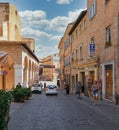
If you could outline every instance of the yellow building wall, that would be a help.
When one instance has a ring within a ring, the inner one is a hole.
[[[33,52],[34,52],[35,48],[35,40],[32,38],[22,38],[22,41],[26,43]]]
[[[21,39],[21,22],[20,17],[15,5],[11,5],[10,3],[9,7],[10,5],[9,19],[9,31],[8,29],[9,33],[9,40],[11,40],[20,41]]]

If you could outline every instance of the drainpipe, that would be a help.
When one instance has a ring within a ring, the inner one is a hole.
[[[116,99],[115,104],[118,105],[119,103],[119,86],[117,84],[117,74],[119,74],[119,69],[117,72],[118,72],[115,76],[115,80],[116,78],[115,83],[115,101]],[[116,65],[116,69],[118,68],[119,60],[118,61],[119,57],[118,58],[119,54],[119,50],[118,52],[119,48],[119,13],[118,15],[118,19],[117,17],[118,23],[118,34],[117,47],[117,58],[115,58],[115,61],[117,61]],[[116,70],[114,71],[116,72]]]

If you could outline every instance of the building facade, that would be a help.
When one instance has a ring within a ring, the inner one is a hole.
[[[42,69],[42,72],[40,76],[40,80],[46,80],[53,81],[55,84],[57,81],[57,79],[59,79],[60,68],[59,59],[59,54],[57,53],[52,55],[51,55],[44,58],[39,62],[41,62],[40,65],[40,69]]]
[[[4,56],[1,58],[5,61],[3,62],[2,63],[0,59],[0,70],[2,73],[0,75],[0,89],[11,89],[16,86],[17,83],[19,82],[25,87],[31,86],[32,85],[34,81],[38,80],[38,71],[39,67],[38,65],[39,61],[37,57],[34,54],[28,47],[25,43],[21,42],[15,42],[5,41],[7,42],[0,41],[0,51],[1,49],[3,53],[7,52],[9,57],[8,58]]]
[[[118,79],[119,73],[119,69],[118,65],[119,63],[118,59],[119,45],[119,13],[119,1],[117,0],[104,0],[100,1],[96,0],[87,0],[87,9],[81,12],[79,16],[75,22],[69,33],[70,39],[71,37],[71,60],[70,64],[71,68],[71,80],[70,78],[71,84],[70,84],[73,88],[74,93],[75,89],[77,80],[81,80],[83,87],[84,85],[84,92],[87,96],[87,90],[89,86],[89,84],[93,82],[95,80],[99,82],[97,83],[100,83],[102,87],[102,98],[106,99],[115,103],[118,102],[119,98],[119,83]]]
[[[16,41],[20,41],[21,39],[21,22],[20,17],[15,5],[12,5],[8,3],[0,3],[0,40],[5,40]]]
[[[21,22],[18,11],[17,10],[15,5],[12,5],[8,3],[0,3],[0,58],[1,56],[0,61],[0,89],[10,89],[16,86],[16,85],[19,81],[23,86],[28,87],[30,87],[35,80],[39,80],[38,79],[39,61],[34,52],[34,40],[30,38],[31,39],[22,39],[21,32]],[[29,42],[30,40],[30,44]]]
[[[70,41],[69,32],[71,28],[73,25],[73,23],[69,23],[71,24],[68,24],[63,37],[62,38],[58,46],[58,47],[60,51],[59,50],[60,64],[60,82],[61,86],[64,86],[64,84],[66,81],[69,85],[70,83],[70,73],[71,75],[70,68],[70,61],[71,57],[70,59],[71,55],[71,45]]]

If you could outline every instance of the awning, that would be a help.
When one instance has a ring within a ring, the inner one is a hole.
[[[10,55],[7,54],[9,53],[2,51],[0,51],[0,66],[5,66],[3,65],[8,66],[10,67],[14,64],[13,59]]]

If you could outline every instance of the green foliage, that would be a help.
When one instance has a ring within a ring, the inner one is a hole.
[[[23,88],[22,88],[17,87],[13,89],[12,94],[15,101],[20,102],[23,98],[24,100],[25,93],[24,95]]]
[[[30,89],[25,87],[24,89],[23,87],[23,91],[25,95],[26,96],[27,96],[31,97],[32,93]]]
[[[7,127],[8,120],[9,116],[9,112],[10,102],[12,98],[11,92],[10,91],[6,92],[5,90],[0,90],[0,130],[2,130]]]
[[[32,93],[31,94],[31,90],[29,88],[17,87],[13,89],[12,94],[15,101],[20,102],[22,101],[20,100],[23,100],[25,96],[26,96],[30,97]]]

